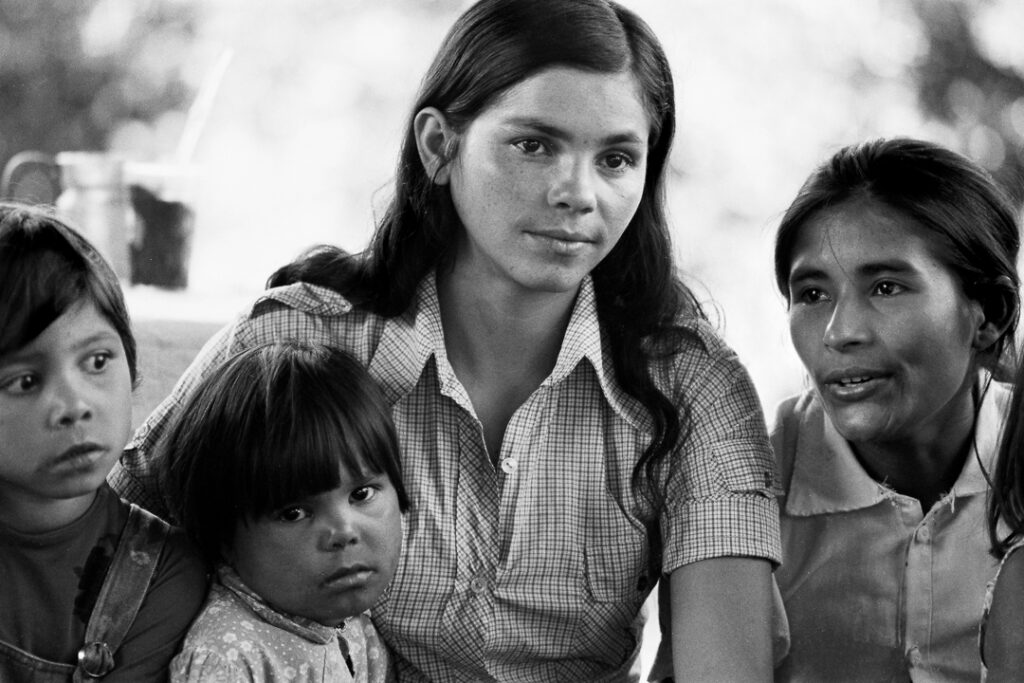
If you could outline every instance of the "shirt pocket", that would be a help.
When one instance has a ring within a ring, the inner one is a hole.
[[[594,502],[587,520],[584,549],[584,571],[586,587],[590,598],[599,603],[634,603],[638,606],[643,602],[654,582],[650,565],[650,551],[647,533],[641,524],[627,516],[616,500],[606,492]]]

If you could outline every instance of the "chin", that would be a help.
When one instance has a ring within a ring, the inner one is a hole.
[[[829,417],[837,431],[843,438],[852,443],[870,442],[878,439],[883,433],[885,426],[884,416],[871,414],[875,411],[862,411],[848,408],[828,410]]]

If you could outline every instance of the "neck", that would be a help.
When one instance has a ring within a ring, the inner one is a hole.
[[[487,451],[494,461],[500,456],[505,428],[512,416],[554,369],[577,292],[538,293],[484,285],[475,280],[461,280],[456,271],[438,277],[438,294],[447,355],[456,376],[465,389],[481,424]]]
[[[85,495],[66,499],[41,499],[34,496],[26,495],[22,492],[0,491],[0,526],[21,533],[33,534],[49,532],[63,527],[79,519],[89,508],[96,497],[98,491],[92,491]]]
[[[975,402],[969,390],[958,408],[939,423],[921,429],[904,439],[882,442],[859,442],[851,445],[858,459],[869,475],[879,482],[883,482],[897,492],[918,499],[926,511],[953,488],[974,448]]]
[[[554,367],[571,314],[577,292],[540,293],[494,287],[480,287],[479,282],[461,281],[457,272],[438,276],[438,294],[447,355],[457,375],[480,376],[506,371],[534,378],[538,385]]]

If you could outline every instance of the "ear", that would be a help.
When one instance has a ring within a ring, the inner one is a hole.
[[[1005,326],[998,325],[991,321],[987,320],[981,326],[976,329],[973,343],[973,347],[979,352],[983,352],[991,348],[1003,333]]]
[[[444,185],[450,181],[450,150],[454,148],[455,133],[449,126],[443,113],[433,107],[427,107],[418,112],[414,118],[413,124],[414,134],[420,159],[428,176],[437,184]]]
[[[972,299],[971,304],[975,319],[975,326],[974,339],[972,345],[978,352],[984,352],[990,349],[1005,332],[1016,314],[1016,299],[1010,299],[1001,291],[997,289],[985,292],[987,299],[984,303]]]

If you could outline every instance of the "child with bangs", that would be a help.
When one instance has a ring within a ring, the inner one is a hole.
[[[397,567],[402,541],[402,515],[409,503],[402,481],[397,437],[385,399],[365,369],[348,354],[334,348],[287,342],[256,346],[231,357],[199,384],[174,424],[159,458],[168,506],[218,572],[207,602],[171,667],[171,681],[384,681],[388,676],[388,655],[366,612],[385,591]]]
[[[206,593],[206,567],[184,535],[150,513],[119,498],[104,480],[128,439],[132,421],[132,390],[137,378],[136,345],[118,278],[92,245],[48,209],[0,203],[0,682],[52,683],[96,679],[132,682],[166,681],[169,665]]]

